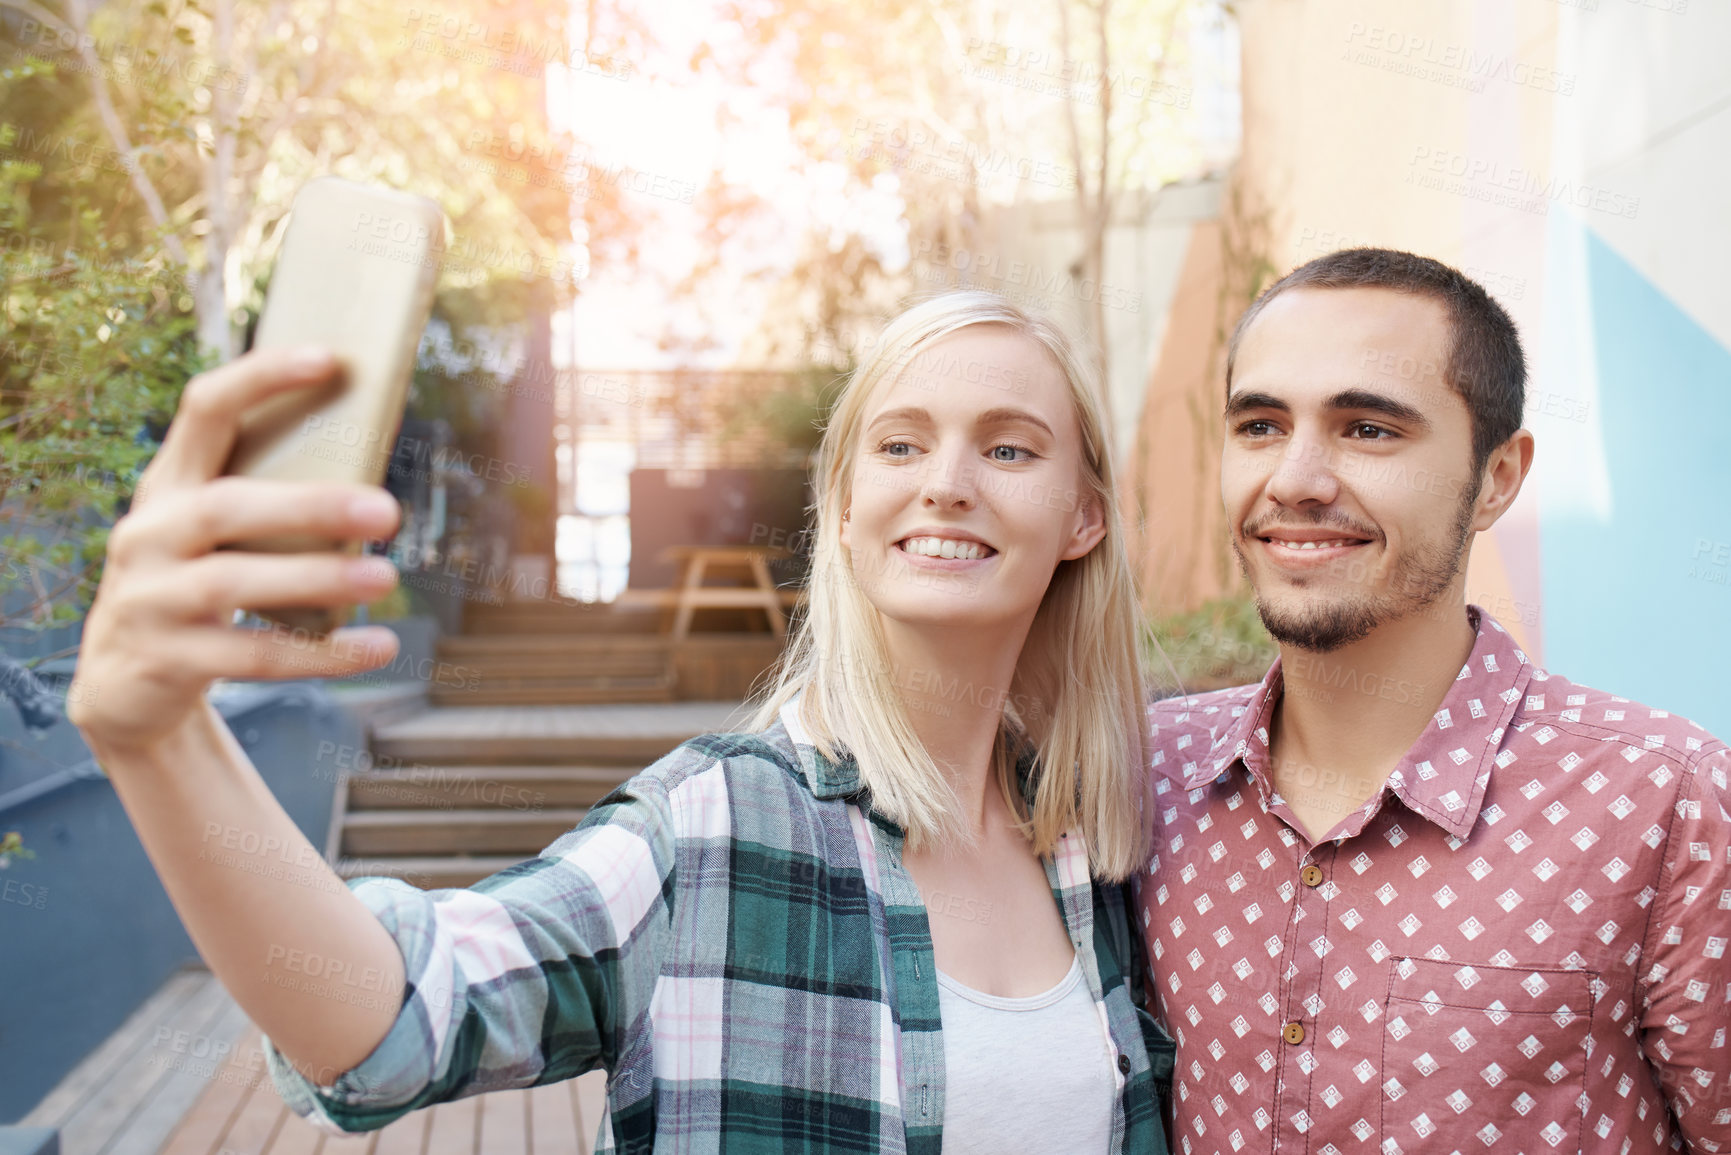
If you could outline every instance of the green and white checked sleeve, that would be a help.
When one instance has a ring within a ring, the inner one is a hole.
[[[664,778],[653,771],[682,755],[676,751],[602,800],[578,826],[531,859],[463,889],[422,891],[395,879],[368,877],[348,882],[399,944],[407,977],[401,1010],[381,1044],[357,1066],[322,1086],[299,1074],[266,1038],[267,1069],[289,1108],[330,1132],[375,1130],[420,1107],[485,1092],[557,1081],[594,1069],[648,1064],[648,1012],[669,930],[675,843]],[[639,1084],[647,1110],[647,1079],[626,1081]]]

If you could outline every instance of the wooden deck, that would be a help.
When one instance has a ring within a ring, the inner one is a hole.
[[[542,1087],[477,1096],[412,1113],[378,1131],[347,1136],[330,1135],[292,1114],[277,1094],[265,1068],[259,1033],[208,970],[188,968],[175,975],[24,1118],[23,1125],[59,1128],[61,1155],[589,1155],[605,1103],[605,1081],[600,1072]]]

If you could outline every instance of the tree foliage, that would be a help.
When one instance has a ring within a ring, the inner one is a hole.
[[[1105,376],[1104,296],[1062,288],[1103,278],[1106,229],[1119,194],[1194,175],[1204,163],[1193,141],[1195,75],[1190,50],[1193,30],[1220,15],[1211,0],[724,0],[736,37],[703,46],[690,65],[775,94],[812,193],[802,246],[790,266],[765,259],[751,274],[768,286],[765,324],[746,361],[850,367],[886,318],[919,296],[954,287],[990,287],[1038,308],[1073,310]],[[688,292],[727,269],[722,257],[734,238],[762,234],[764,219],[785,219],[787,207],[718,182],[705,200],[717,259],[694,270]],[[1035,204],[1063,207],[1077,243],[1048,268],[1020,269],[1009,255],[1025,237],[1005,238],[1005,206]]]
[[[0,595],[21,589],[8,607],[7,622],[45,628],[74,621],[93,595],[107,536],[106,520],[134,483],[157,445],[150,434],[165,428],[183,385],[204,363],[195,346],[192,301],[184,280],[161,251],[146,254],[108,227],[99,166],[60,171],[58,178],[68,195],[59,203],[30,195],[43,179],[43,161],[20,159],[21,127],[15,123],[0,124],[0,210],[0,317],[0,551]],[[34,76],[20,68],[13,77],[0,78],[0,98]]]
[[[175,0],[90,6],[87,0],[0,0],[0,301],[7,328],[0,352],[0,625],[38,627],[77,619],[97,583],[108,520],[126,501],[189,377],[239,352],[256,318],[293,195],[308,178],[327,174],[389,185],[438,200],[453,223],[434,312],[449,334],[495,338],[569,301],[588,265],[589,251],[571,227],[573,202],[612,237],[630,236],[633,215],[613,187],[589,181],[578,142],[548,126],[544,76],[549,68],[630,70],[564,26],[568,6],[531,0],[456,0],[433,9],[348,0]],[[410,409],[451,416],[462,437],[485,440],[502,409],[498,390],[476,398],[441,364],[418,372]],[[634,28],[615,19],[621,39]]]

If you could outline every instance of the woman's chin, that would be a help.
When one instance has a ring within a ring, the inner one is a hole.
[[[916,597],[874,599],[874,604],[885,621],[908,627],[931,629],[977,628],[981,629],[1002,628],[1015,614],[1005,612],[1003,607],[983,602],[976,592],[948,594],[931,590],[921,590]]]

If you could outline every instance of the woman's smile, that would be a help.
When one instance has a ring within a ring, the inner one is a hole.
[[[928,568],[951,569],[966,568],[971,563],[980,563],[997,556],[998,551],[988,543],[974,535],[960,531],[923,528],[895,542],[896,548],[916,564],[925,564]]]

